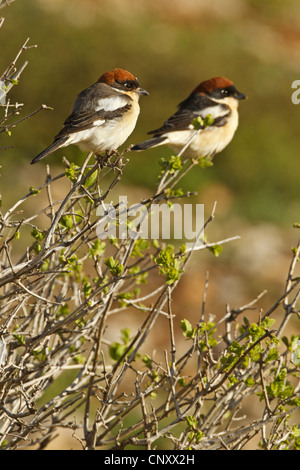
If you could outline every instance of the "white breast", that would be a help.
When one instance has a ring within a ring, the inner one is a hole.
[[[131,107],[124,115],[119,118],[108,120],[99,120],[94,122],[93,126],[89,129],[84,130],[71,134],[68,140],[64,143],[64,147],[71,144],[77,144],[83,151],[91,151],[98,154],[107,151],[117,150],[127,139],[134,129],[140,110],[139,106],[137,102],[132,102]],[[106,111],[110,105],[111,106],[110,110],[117,109],[120,105],[113,108],[117,102],[109,104],[108,101]],[[123,106],[129,102],[124,100],[121,106]],[[101,105],[103,110],[103,99]]]
[[[225,125],[220,127],[214,126],[208,127],[200,132],[191,142],[184,154],[188,157],[195,158],[199,156],[210,156],[220,152],[229,144],[233,137],[238,126],[238,113],[236,109],[233,109]],[[168,142],[163,142],[168,145],[177,153],[187,144],[196,131],[192,130],[171,132],[168,135]]]

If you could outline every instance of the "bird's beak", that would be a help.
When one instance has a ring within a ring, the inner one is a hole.
[[[237,91],[234,95],[234,98],[240,100],[247,99],[247,96],[244,94]]]
[[[149,92],[148,92],[144,89],[140,87],[141,88],[138,88],[134,91],[138,94],[143,95],[149,95]]]

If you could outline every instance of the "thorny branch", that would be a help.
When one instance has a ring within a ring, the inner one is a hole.
[[[235,324],[240,314],[252,308],[262,295],[238,309],[230,310],[213,326],[207,322],[205,309],[208,278],[205,286],[200,321],[190,336],[185,353],[177,353],[172,306],[172,295],[181,278],[166,286],[161,275],[162,284],[152,290],[142,289],[132,297],[122,299],[122,294],[142,276],[159,270],[155,260],[164,245],[152,247],[151,257],[146,249],[144,256],[132,257],[136,242],[131,239],[113,240],[110,246],[100,241],[98,246],[95,231],[103,216],[95,217],[96,209],[104,202],[102,194],[111,194],[107,190],[124,170],[124,154],[116,154],[110,161],[110,168],[96,160],[95,164],[89,165],[91,154],[70,178],[68,171],[73,167],[67,164],[66,172],[52,178],[49,165],[46,169],[45,181],[38,190],[33,190],[1,215],[1,319],[0,337],[1,355],[1,388],[0,407],[2,415],[1,440],[9,448],[19,448],[25,446],[41,447],[54,438],[57,425],[67,425],[72,415],[82,414],[83,426],[76,420],[76,428],[84,447],[91,449],[106,446],[125,448],[128,444],[143,445],[148,449],[161,437],[171,440],[176,448],[206,448],[209,442],[215,448],[232,448],[243,444],[257,434],[257,423],[241,426],[239,431],[223,433],[221,424],[227,412],[241,406],[246,399],[261,388],[268,412],[266,417],[275,414],[266,384],[272,379],[272,369],[260,353],[260,359],[246,368],[242,365],[260,345],[272,343],[274,334],[268,330],[250,341],[249,331],[238,337],[229,326]],[[125,342],[118,357],[113,362],[110,357],[114,342],[106,335],[111,329],[110,322],[115,316],[132,310],[143,314],[135,334]],[[154,360],[152,353],[148,351],[144,364],[138,364],[147,339],[161,316],[168,316],[170,334],[164,347],[165,365]],[[237,340],[245,345],[240,354],[230,365],[215,359],[214,344],[210,339],[215,328],[224,325],[224,341],[219,357],[230,360],[231,349]],[[66,388],[42,405],[36,405],[51,383],[71,369],[74,373]],[[29,230],[34,234],[32,245],[27,247],[26,256],[14,263],[13,248],[16,241],[15,233]],[[269,311],[279,308],[293,292],[297,293],[297,280],[293,281],[296,264],[293,257],[285,292]],[[29,203],[33,197],[43,197],[45,210],[23,219],[20,207]],[[62,201],[53,200],[51,187],[57,183],[72,183]],[[142,411],[142,418],[129,427],[123,427],[124,419],[139,409]],[[104,264],[109,254],[123,266],[118,274]],[[187,253],[177,254],[183,272],[194,250],[190,249]],[[186,431],[176,435],[176,429],[188,420],[195,419],[194,426],[186,425]],[[127,391],[125,386],[131,374],[135,374],[135,386]],[[39,216],[47,215],[48,227],[39,228]],[[163,404],[155,406],[154,394],[166,397]],[[194,374],[187,378],[184,372],[196,361]],[[200,431],[205,437],[193,440],[190,436]],[[216,205],[204,226],[214,220]],[[245,384],[253,377],[253,388]],[[149,211],[151,207],[148,200],[143,202]],[[157,424],[166,420],[166,424],[158,429]],[[293,297],[293,311],[297,308]],[[239,435],[238,442],[231,438]],[[87,265],[89,274],[83,272]],[[114,432],[118,428],[117,438]]]

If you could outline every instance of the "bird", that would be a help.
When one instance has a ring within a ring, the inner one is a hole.
[[[215,154],[220,152],[229,144],[233,137],[238,126],[238,107],[239,101],[248,98],[243,94],[238,91],[232,81],[222,76],[209,79],[202,82],[195,88],[187,98],[178,105],[178,110],[169,118],[164,123],[161,127],[147,133],[154,135],[150,139],[132,146],[131,151],[140,151],[163,145],[167,145],[179,155],[181,151],[185,158],[209,157],[212,159]],[[208,115],[210,119],[208,126],[204,120]],[[195,118],[197,122],[197,128],[196,125]]]
[[[97,82],[79,93],[74,103],[71,113],[64,122],[61,130],[54,138],[53,143],[35,157],[31,162],[33,165],[60,148],[75,144],[82,150],[92,152],[96,155],[117,150],[127,139],[134,129],[140,112],[139,99],[141,95],[150,95],[147,91],[140,86],[137,78],[129,72],[120,68],[116,68],[101,75]]]

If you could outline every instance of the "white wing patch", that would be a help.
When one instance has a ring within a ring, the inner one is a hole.
[[[228,108],[220,104],[221,105],[215,106],[213,106],[205,108],[201,112],[201,116],[204,117],[205,117],[210,114],[213,118],[214,119],[221,117],[227,114],[228,114]]]
[[[99,99],[97,106],[95,110],[96,111],[102,110],[107,111],[113,111],[125,106],[128,102],[128,98],[127,98],[123,96],[111,96],[113,97]]]
[[[101,119],[97,120],[95,120],[92,125],[95,126],[100,126],[104,124],[105,124],[105,120]]]

